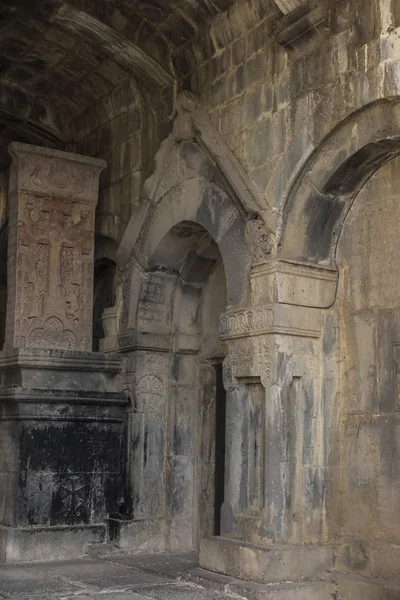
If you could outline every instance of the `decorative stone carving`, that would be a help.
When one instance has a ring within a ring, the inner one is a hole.
[[[21,144],[14,143],[9,146],[13,160],[10,177],[9,206],[9,250],[8,267],[9,287],[7,315],[6,347],[27,347],[79,350],[91,350],[93,255],[95,207],[97,203],[99,174],[105,165],[103,161]]]
[[[29,336],[28,343],[28,347],[43,348],[54,348],[71,350],[75,348],[77,342],[75,334],[70,330],[64,330],[62,321],[56,317],[50,317],[44,323],[43,327],[32,330]]]
[[[65,514],[65,522],[73,524],[76,522],[84,522],[88,521],[87,508],[85,505],[85,496],[88,486],[83,475],[77,474],[72,474],[66,476],[60,487],[59,492]]]
[[[151,374],[143,376],[137,383],[137,387],[136,388],[141,410],[150,417],[154,416],[155,413],[159,412],[163,402],[164,392],[164,385],[161,379],[154,375]]]
[[[225,359],[223,364],[224,372],[224,383],[226,388],[234,387],[239,379],[245,382],[250,382],[254,380],[259,380],[265,388],[269,387],[273,376],[273,336],[258,336],[234,340],[229,343],[228,350],[228,355]]]
[[[319,337],[321,328],[320,317],[320,311],[317,309],[295,306],[275,304],[226,313],[220,316],[220,337],[225,340],[273,333],[277,334],[292,335],[306,337]]]
[[[27,512],[28,516],[35,515],[35,520],[37,524],[44,524],[48,522],[50,514],[52,494],[53,490],[53,474],[43,471],[29,473],[27,501],[28,505]]]

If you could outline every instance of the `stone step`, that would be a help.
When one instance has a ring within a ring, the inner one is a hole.
[[[182,579],[199,585],[209,590],[247,600],[374,600],[400,600],[400,586],[391,584],[382,580],[378,581],[354,575],[336,572],[322,573],[319,580],[309,581],[285,582],[269,584],[263,584],[246,581],[200,568],[195,568],[183,574]]]
[[[205,588],[213,591],[248,600],[331,600],[336,597],[337,587],[333,581],[317,581],[289,582],[270,584],[266,585],[242,580],[206,570],[201,568],[197,568],[183,574],[183,579],[192,582]]]
[[[222,537],[213,537],[201,541],[199,562],[201,567],[208,570],[226,574],[239,579],[248,580],[260,583],[279,583],[285,581],[297,581],[317,579],[320,573],[330,571],[333,567],[333,549],[329,546],[316,545],[282,546],[267,547]]]

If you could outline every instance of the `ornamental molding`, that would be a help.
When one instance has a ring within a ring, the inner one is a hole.
[[[319,338],[321,331],[321,314],[319,309],[310,309],[305,307],[276,304],[224,313],[220,318],[219,325],[219,330],[221,339],[225,340],[269,334],[275,334],[304,337]]]

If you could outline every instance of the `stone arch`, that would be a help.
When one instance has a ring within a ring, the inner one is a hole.
[[[397,44],[397,29],[379,39],[364,45],[360,51],[360,64],[365,64],[366,68],[357,71],[347,70],[341,73],[318,94],[311,92],[308,98],[310,110],[306,112],[304,118],[296,121],[297,125],[284,153],[273,168],[264,192],[266,197],[275,198],[279,210],[278,233],[282,233],[284,216],[283,209],[300,175],[331,134],[343,124],[371,106],[380,103],[390,103],[400,97],[400,83],[398,78],[399,62]],[[376,62],[376,57],[385,55],[385,60]],[[334,112],[328,108],[335,105]],[[346,101],[342,100],[344,92]]]
[[[334,266],[336,246],[342,225],[347,214],[359,191],[370,176],[386,162],[400,153],[400,104],[398,98],[392,100],[373,103],[361,111],[354,113],[327,136],[319,148],[311,156],[298,176],[284,202],[281,232],[278,247],[279,257],[286,260]]]
[[[136,277],[132,282],[133,287],[143,286],[143,271],[160,271],[177,275],[177,269],[183,268],[196,240],[188,240],[183,236],[179,238],[176,228],[180,223],[189,223],[198,225],[207,232],[218,246],[223,262],[227,283],[227,299],[229,307],[238,307],[246,303],[249,297],[251,258],[251,252],[246,235],[245,223],[238,209],[220,187],[206,179],[193,177],[169,188],[148,214],[144,227],[144,233],[135,248],[132,259],[142,267],[142,277]],[[130,288],[130,315],[137,314],[142,291]],[[168,254],[168,238],[174,236],[173,256]],[[136,324],[131,322],[131,326]]]

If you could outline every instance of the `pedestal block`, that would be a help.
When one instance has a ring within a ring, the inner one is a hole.
[[[99,542],[105,538],[105,520],[108,514],[117,512],[123,497],[123,475],[125,467],[125,398],[117,393],[114,378],[119,371],[119,360],[92,352],[92,318],[94,223],[100,173],[107,163],[95,159],[14,142],[9,149],[12,159],[8,197],[8,264],[7,313],[4,349],[0,354],[0,560],[8,562],[65,558],[84,554],[88,543]]]
[[[290,545],[277,545],[268,548],[259,545],[222,538],[214,537],[202,541],[200,545],[200,563],[203,568],[222,573],[241,579],[246,579],[260,583],[278,583],[284,581],[300,581],[314,578],[322,572],[331,570],[333,566],[333,552],[331,547],[319,545],[294,546]]]
[[[8,562],[63,558],[85,554],[87,543],[102,542],[105,536],[105,520],[108,514],[117,512],[124,495],[125,438],[125,417],[126,399],[115,391],[113,379],[119,368],[119,360],[94,353],[23,349],[0,353],[1,384],[0,395],[0,487],[2,491],[0,506],[0,560]]]

